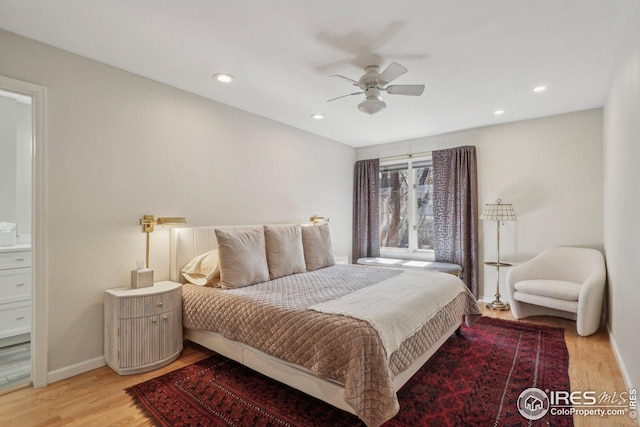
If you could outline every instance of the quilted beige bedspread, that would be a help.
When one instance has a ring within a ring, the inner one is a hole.
[[[184,327],[214,331],[230,339],[242,342],[283,360],[306,367],[317,375],[344,384],[344,399],[368,426],[378,426],[395,415],[400,408],[392,382],[395,375],[408,367],[416,357],[423,353],[441,337],[445,331],[465,317],[468,325],[480,315],[476,300],[460,281],[460,294],[388,357],[376,330],[365,321],[337,314],[330,314],[309,310],[310,306],[335,299],[355,291],[402,274],[404,270],[348,265],[337,265],[308,273],[297,274],[243,288],[224,290],[187,284],[183,285]],[[428,286],[430,274],[445,274],[425,272],[424,286]]]

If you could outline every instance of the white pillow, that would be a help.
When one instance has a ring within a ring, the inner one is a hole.
[[[253,229],[237,231],[215,229],[218,244],[221,277],[220,284],[225,289],[242,287],[262,282],[269,281],[269,271],[265,249],[264,227],[257,227]]]
[[[186,279],[191,283],[201,286],[215,284],[220,280],[219,255],[218,250],[214,248],[214,250],[207,252],[196,257],[182,268],[181,272]]]

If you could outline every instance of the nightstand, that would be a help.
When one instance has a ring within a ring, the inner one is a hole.
[[[166,281],[156,283],[150,287],[134,289],[130,288],[119,288],[105,291],[105,360],[108,366],[121,375],[135,374],[152,370],[168,364],[178,357],[183,347],[182,322],[182,284]]]
[[[348,256],[344,255],[337,255],[336,254],[335,259],[336,264],[348,264]]]

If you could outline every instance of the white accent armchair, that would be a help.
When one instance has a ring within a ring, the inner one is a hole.
[[[519,319],[539,315],[545,315],[565,318],[576,321],[578,334],[582,336],[591,335],[599,329],[601,321],[606,275],[605,263],[602,254],[596,249],[564,247],[553,247],[545,250],[532,259],[511,269],[506,276],[508,298],[514,318]]]

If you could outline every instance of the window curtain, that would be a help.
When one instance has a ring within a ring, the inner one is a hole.
[[[379,159],[371,159],[356,161],[354,172],[354,190],[353,223],[352,263],[356,263],[359,258],[366,257],[378,257],[380,253],[379,218]]]
[[[478,265],[479,261],[478,246],[478,206],[476,150],[474,146],[464,146],[455,148],[432,152],[434,180],[434,222],[435,244],[435,261],[455,263],[463,267],[462,279],[477,299],[478,297]]]

